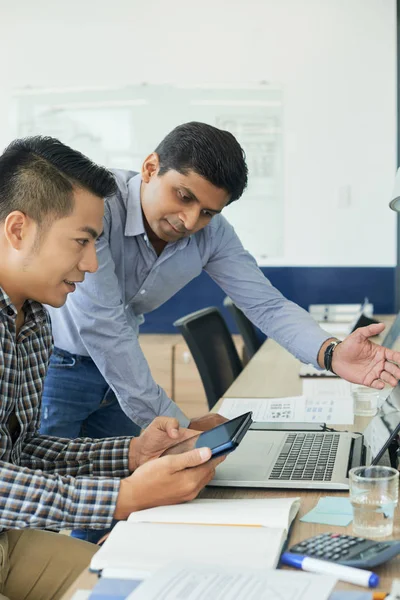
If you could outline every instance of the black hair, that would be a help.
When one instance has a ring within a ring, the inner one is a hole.
[[[35,136],[13,141],[0,156],[0,222],[5,220],[9,213],[17,209],[31,217],[40,225],[50,218],[60,218],[72,213],[74,206],[73,187],[82,188],[100,197],[106,197],[116,193],[116,185],[113,175],[106,169],[96,164],[81,153],[65,145],[55,138],[42,136]]]
[[[239,199],[247,185],[248,171],[245,159],[245,153],[236,139],[231,133],[201,122],[190,122],[178,126],[169,133],[161,142],[155,150],[159,157],[160,167],[159,172],[160,176],[172,169],[186,175],[189,171],[193,171],[204,178],[217,187],[226,190],[230,196],[230,202]]]

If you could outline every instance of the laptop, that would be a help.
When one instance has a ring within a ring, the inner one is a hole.
[[[388,331],[381,345],[386,348],[392,349],[400,335],[400,311]]]
[[[380,323],[377,320],[367,316],[365,313],[367,307],[369,303],[366,297],[360,309],[353,322],[349,325],[348,335],[352,333],[357,329],[368,325],[373,324]]]
[[[217,467],[216,474],[210,485],[219,486],[297,489],[319,489],[342,490],[348,489],[348,472],[351,468],[362,465],[376,464],[392,442],[400,434],[400,383],[382,403],[377,414],[371,421],[363,435],[349,432],[302,431],[270,431],[253,429],[249,430],[238,448],[232,453]]]

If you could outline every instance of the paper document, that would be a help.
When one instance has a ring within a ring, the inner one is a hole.
[[[305,422],[322,421],[326,423],[335,424],[353,424],[354,420],[354,415],[353,400],[351,392],[351,384],[345,380],[339,379],[307,379],[303,380],[303,394],[306,399],[306,407]]]
[[[302,382],[303,388],[303,395],[309,398],[322,397],[345,398],[351,398],[351,383],[339,378],[335,379],[320,379],[322,380],[314,379],[307,379]]]
[[[128,600],[175,600],[179,598],[187,600],[201,600],[205,598],[223,600],[308,600],[312,599],[327,600],[336,583],[336,579],[330,576],[315,575],[303,572],[273,571],[250,569],[220,567],[208,565],[180,564],[176,563],[170,565],[156,573],[139,586],[128,598]]]
[[[299,422],[303,422],[305,415],[305,396],[295,396],[297,397],[277,398],[225,398],[219,412],[223,416],[230,419],[249,411],[253,411],[253,421],[260,422],[280,422],[284,421]]]
[[[352,424],[354,420],[353,402],[350,393],[346,391],[350,385],[340,379],[321,380],[304,380],[303,384],[304,396],[281,398],[226,398],[218,412],[222,415],[231,419],[248,411],[253,411],[253,422],[294,422],[342,424]]]

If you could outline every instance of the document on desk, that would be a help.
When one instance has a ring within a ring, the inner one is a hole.
[[[350,383],[340,379],[305,379],[303,383],[303,395],[283,398],[225,398],[221,407],[219,413],[227,418],[233,418],[249,411],[253,411],[253,421],[260,422],[295,422],[343,424],[352,424],[354,420],[353,404]]]
[[[213,565],[202,565],[174,563],[159,571],[140,585],[128,598],[128,600],[175,600],[180,597],[189,600],[197,600],[204,598],[217,598],[221,600],[307,600],[314,598],[321,600],[327,600],[336,583],[336,579],[330,576],[315,575],[309,573],[258,569],[248,569],[221,567]]]
[[[322,380],[314,379],[307,379],[302,382],[303,395],[310,398],[317,398],[326,397],[338,399],[345,398],[351,398],[351,383],[339,378],[335,379],[320,379]]]
[[[303,394],[306,399],[306,407],[305,422],[311,422],[321,420],[326,423],[337,424],[353,424],[354,420],[354,414],[353,401],[351,391],[351,384],[345,380],[339,379],[307,379],[303,380]]]
[[[296,397],[276,398],[225,398],[218,412],[223,416],[230,419],[234,418],[246,412],[253,411],[253,421],[260,422],[303,422],[305,415],[305,396],[294,396]]]

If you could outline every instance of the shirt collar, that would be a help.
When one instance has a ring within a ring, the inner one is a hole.
[[[137,174],[128,182],[128,192],[126,204],[127,214],[125,228],[125,236],[137,236],[145,233],[140,197],[141,181],[141,175]]]
[[[33,321],[37,323],[41,323],[47,319],[46,312],[42,304],[38,302],[31,300],[26,300],[23,306],[25,317],[26,322]],[[0,286],[0,313],[4,313],[8,316],[15,316],[17,313],[16,309],[11,300],[4,290]]]
[[[128,184],[128,192],[126,204],[127,213],[124,236],[137,236],[146,234],[143,219],[140,194],[142,181],[141,174],[138,174],[131,178]],[[190,241],[191,236],[190,236],[177,241],[178,242],[169,243],[168,246],[174,246],[180,250],[186,248]]]

